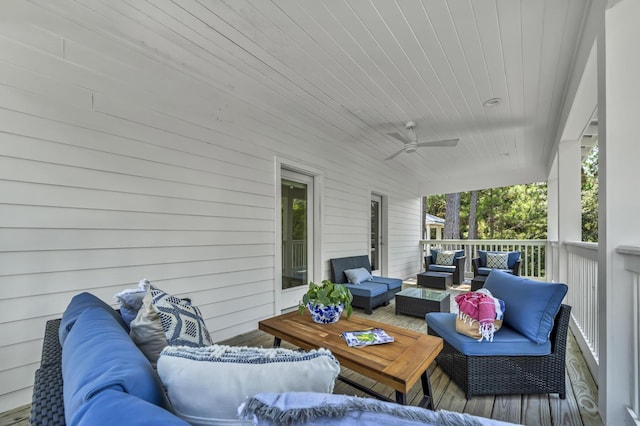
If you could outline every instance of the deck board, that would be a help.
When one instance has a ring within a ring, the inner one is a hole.
[[[567,425],[588,426],[601,426],[603,423],[598,413],[598,390],[570,329],[567,350],[567,398],[562,400],[555,395],[476,396],[467,402],[461,389],[434,363],[429,369],[435,408],[468,413],[482,417],[530,425],[561,426]],[[355,315],[417,331],[427,333],[427,327],[424,319],[405,315],[395,315],[395,307],[393,301],[389,306],[376,308],[372,315],[366,315],[361,309],[353,309]],[[273,337],[261,331],[255,330],[217,343],[238,346],[253,346],[272,347]],[[23,426],[28,424],[30,406],[26,405],[4,413],[0,413],[0,426]],[[372,386],[379,392],[393,399],[395,395],[393,389],[375,382],[343,367],[341,373],[350,378]],[[339,381],[335,384],[334,393],[363,396],[368,396]],[[416,405],[422,397],[419,381],[410,391],[407,399],[412,405]],[[282,347],[295,348],[289,343],[282,341]]]

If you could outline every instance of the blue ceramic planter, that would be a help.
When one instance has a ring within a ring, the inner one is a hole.
[[[325,306],[321,304],[312,304],[310,301],[307,306],[313,320],[318,323],[325,324],[329,324],[334,323],[338,321],[344,309],[344,304]]]

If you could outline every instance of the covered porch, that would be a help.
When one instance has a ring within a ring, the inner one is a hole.
[[[639,322],[640,228],[637,224],[640,145],[636,144],[640,65],[636,52],[640,6],[636,0],[560,0],[493,2],[485,7],[455,0],[443,2],[252,2],[213,3],[188,0],[157,3],[100,0],[45,2],[11,0],[0,4],[0,286],[0,413],[29,403],[46,320],[59,317],[74,294],[87,290],[113,305],[113,295],[145,277],[173,294],[190,298],[199,305],[215,340],[260,343],[265,339],[254,333],[258,321],[292,307],[300,292],[283,285],[283,267],[299,272],[302,261],[283,262],[284,244],[281,182],[285,171],[304,175],[312,189],[310,235],[304,272],[306,279],[318,282],[329,277],[329,258],[369,254],[371,247],[371,199],[380,200],[380,269],[383,275],[410,278],[422,269],[422,237],[421,196],[542,181],[548,181],[548,240],[522,243],[527,256],[524,275],[568,283],[576,346],[585,355],[576,384],[592,373],[598,389],[597,410],[605,424],[634,424],[640,412]],[[581,388],[566,405],[547,397],[476,399],[464,404],[441,374],[438,380],[439,406],[553,425],[533,411],[547,411],[593,424],[578,411]],[[597,112],[600,155],[599,244],[580,243],[580,140]],[[455,147],[427,146],[416,148],[418,142],[460,139]],[[419,123],[414,136],[403,127],[409,119]],[[472,250],[484,242],[457,241]]]

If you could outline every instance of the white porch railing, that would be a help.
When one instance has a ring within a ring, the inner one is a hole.
[[[430,254],[430,249],[439,249],[454,250],[464,249],[467,257],[465,264],[465,277],[472,278],[473,274],[471,259],[478,256],[478,250],[513,251],[520,251],[522,260],[520,268],[520,275],[537,279],[546,279],[545,257],[546,253],[547,240],[475,240],[447,239],[445,240],[421,240],[421,264],[424,265],[424,256]]]
[[[631,295],[633,308],[631,322],[633,326],[631,347],[632,349],[632,371],[629,372],[632,376],[632,384],[631,405],[627,408],[628,424],[640,424],[640,246],[621,246],[616,250],[617,254],[623,255],[625,269],[631,273],[631,282],[632,288]]]
[[[584,357],[595,379],[598,380],[599,342],[598,321],[599,323],[598,306],[598,244],[582,242],[564,242],[563,246],[567,253],[566,266],[567,282],[569,289],[566,299],[568,304],[572,306],[572,330],[580,347]]]

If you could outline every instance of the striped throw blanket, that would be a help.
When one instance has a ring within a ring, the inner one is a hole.
[[[473,326],[477,321],[480,337],[479,341],[485,339],[489,341],[493,341],[493,336],[496,330],[494,320],[503,320],[505,306],[503,301],[493,297],[489,290],[482,288],[475,292],[468,292],[457,295],[455,299],[458,306],[458,317],[464,322]]]

